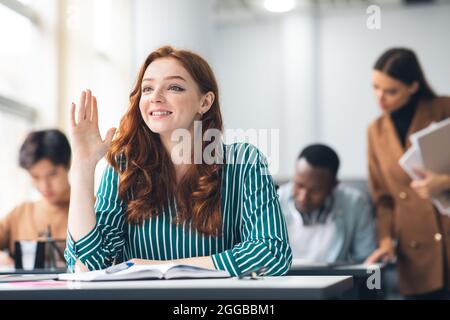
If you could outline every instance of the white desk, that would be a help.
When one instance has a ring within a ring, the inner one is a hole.
[[[181,300],[262,300],[329,299],[337,298],[353,287],[353,278],[349,276],[286,276],[284,277],[268,277],[258,280],[230,278],[224,279],[202,279],[131,281],[101,282],[74,282],[52,281],[17,283],[0,283],[0,300],[13,299],[110,299]]]

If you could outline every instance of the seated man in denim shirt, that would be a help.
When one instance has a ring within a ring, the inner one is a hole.
[[[362,263],[376,248],[376,239],[374,222],[371,204],[368,197],[358,190],[338,184],[337,175],[339,164],[339,159],[335,151],[326,145],[316,144],[307,147],[300,153],[295,166],[295,175],[293,181],[281,186],[278,191],[283,213],[287,224],[289,239],[293,254],[293,258],[298,262],[311,263],[332,263],[336,262],[355,263]]]

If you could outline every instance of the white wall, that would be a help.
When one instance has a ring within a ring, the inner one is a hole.
[[[163,0],[132,0],[133,10],[133,21],[134,25],[133,32],[134,39],[133,54],[133,77],[149,53],[163,45],[171,45],[180,48],[192,50],[199,53],[206,58],[210,58],[210,49],[212,46],[213,21],[212,0]]]
[[[268,147],[272,147],[269,135],[271,129],[280,129],[282,122],[286,100],[284,94],[281,80],[283,73],[282,42],[280,38],[280,26],[278,22],[267,21],[263,23],[243,23],[218,27],[216,37],[212,65],[219,83],[221,108],[223,114],[225,130],[241,129],[246,130],[255,130],[258,139],[249,141],[255,144],[264,144],[259,137],[261,133],[268,138]],[[266,136],[260,129],[268,129]],[[269,158],[274,151],[266,154]]]
[[[104,136],[109,128],[118,127],[121,118],[126,110],[133,81],[130,76],[131,72],[132,53],[131,6],[128,0],[98,0],[94,1],[78,0],[66,0],[60,2],[59,14],[60,20],[60,49],[59,126],[68,133],[69,123],[69,113],[71,102],[78,104],[81,90],[91,89],[98,101],[99,123],[100,133]],[[106,161],[102,160],[97,167],[95,178],[95,189],[97,189],[103,171],[106,165]]]

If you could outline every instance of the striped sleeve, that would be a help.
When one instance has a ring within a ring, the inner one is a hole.
[[[90,270],[96,270],[103,269],[113,264],[114,260],[122,253],[124,242],[123,228],[125,217],[125,205],[118,195],[118,189],[119,177],[114,168],[108,165],[103,174],[97,194],[95,206],[96,220],[96,225],[88,234],[75,243],[69,231],[67,235],[67,246],[65,252],[65,256],[69,270],[73,272],[76,260],[79,259]]]
[[[286,275],[292,261],[292,255],[288,240],[287,232],[278,197],[268,167],[266,159],[255,147],[250,145],[251,147],[246,149],[245,156],[245,167],[243,180],[244,186],[244,198],[242,214],[242,241],[229,250],[211,256],[216,269],[227,270],[231,275],[235,276],[252,269],[263,266],[267,268],[267,275]]]

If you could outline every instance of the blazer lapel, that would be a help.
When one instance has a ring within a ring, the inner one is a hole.
[[[389,152],[389,157],[392,161],[391,165],[398,168],[391,171],[396,177],[399,180],[409,183],[411,179],[407,173],[402,169],[398,163],[398,161],[411,146],[410,135],[428,126],[432,121],[431,104],[427,101],[419,101],[416,111],[414,115],[407,133],[405,147],[402,145],[395,128],[393,121],[389,115],[384,115],[384,124],[383,128],[384,134],[384,143],[387,151],[386,156]]]
[[[426,127],[433,122],[433,118],[432,111],[431,101],[420,101],[417,107],[417,109],[412,121],[407,134],[407,143],[406,145],[408,149],[411,146],[410,135]]]

